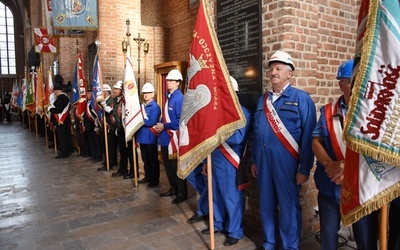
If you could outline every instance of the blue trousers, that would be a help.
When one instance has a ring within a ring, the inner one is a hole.
[[[203,164],[199,164],[187,177],[186,179],[195,189],[200,195],[200,197],[197,203],[198,211],[197,209],[197,214],[201,216],[205,216],[209,213],[208,200],[208,195],[207,178],[208,177],[203,174],[202,175]]]
[[[377,238],[378,216],[378,212],[376,211],[366,216],[365,216],[355,223],[353,225],[353,231],[358,250],[376,250],[378,249],[377,244]]]
[[[278,249],[279,241],[281,239],[284,250],[298,250],[302,225],[301,208],[299,197],[301,186],[296,184],[296,175],[298,167],[297,161],[287,153],[287,149],[277,148],[268,148],[269,154],[259,154],[257,162],[257,183],[260,196],[260,212],[264,236],[264,240],[263,247],[267,249]]]
[[[242,222],[244,211],[244,205],[243,190],[239,190],[236,183],[236,177],[237,169],[230,164],[213,164],[213,180],[212,178],[213,186],[213,197],[214,219],[214,230],[226,230],[231,238],[240,239],[243,237],[243,227]]]
[[[318,204],[320,224],[321,248],[321,250],[337,250],[338,246],[338,232],[340,229],[341,216],[340,213],[340,206],[335,199],[330,198],[323,195],[322,196],[319,192],[318,197]]]

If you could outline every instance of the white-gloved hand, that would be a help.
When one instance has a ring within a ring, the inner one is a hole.
[[[113,109],[109,106],[102,106],[104,107],[104,111],[107,113],[111,113]]]
[[[105,100],[102,100],[100,103],[101,106],[104,107],[106,106],[106,104]]]
[[[49,111],[50,109],[55,108],[54,104],[51,104],[48,108]]]

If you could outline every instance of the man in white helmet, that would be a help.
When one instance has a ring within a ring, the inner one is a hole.
[[[173,69],[168,74],[166,78],[167,91],[166,96],[167,100],[162,113],[162,120],[154,126],[155,129],[159,134],[158,142],[161,147],[162,156],[165,169],[170,186],[169,190],[160,194],[160,197],[177,196],[172,202],[172,204],[177,204],[187,200],[187,189],[186,180],[180,179],[177,175],[177,160],[178,138],[177,132],[179,128],[179,121],[180,119],[183,101],[183,95],[180,90],[179,86],[183,80],[182,75],[179,70]]]
[[[113,116],[113,122],[115,125],[117,137],[118,145],[120,152],[120,156],[119,167],[118,171],[112,174],[113,177],[123,177],[124,179],[128,179],[133,177],[132,169],[134,168],[133,161],[133,156],[132,139],[126,143],[125,138],[125,130],[123,122],[123,116],[122,116],[125,111],[124,104],[125,106],[125,101],[123,93],[123,81],[118,81],[114,84],[113,89],[114,96],[113,109],[111,113]],[[131,173],[128,173],[128,160],[131,167]]]
[[[277,249],[279,240],[281,238],[284,249],[298,249],[302,226],[301,219],[301,206],[299,200],[299,194],[302,184],[308,180],[310,171],[314,164],[314,155],[312,151],[311,135],[316,123],[316,110],[315,105],[308,93],[293,87],[289,84],[295,68],[291,55],[281,50],[274,53],[269,60],[269,77],[271,85],[267,92],[258,100],[256,111],[254,115],[254,135],[252,147],[252,173],[257,180],[260,197],[260,211],[264,236],[264,241],[261,249]]]
[[[140,149],[142,158],[144,165],[145,177],[138,183],[148,183],[147,187],[154,187],[159,185],[160,170],[158,156],[158,148],[157,146],[158,132],[152,127],[160,120],[161,110],[158,104],[153,100],[154,96],[154,86],[150,83],[145,83],[142,88],[142,91],[144,103],[141,105],[141,109],[144,119],[144,125],[135,133],[136,141],[140,145]]]
[[[109,84],[103,84],[103,92],[104,100],[99,103],[105,112],[105,117],[107,125],[107,135],[108,157],[109,169],[112,170],[113,166],[117,166],[117,150],[118,144],[117,137],[115,133],[116,126],[113,122],[112,110],[114,99],[111,95],[112,90]],[[102,167],[98,168],[97,171],[106,171],[107,169],[106,156]],[[106,152],[105,147],[105,142],[103,139],[102,143],[103,143],[104,152]],[[104,129],[101,134],[102,138],[104,134]]]

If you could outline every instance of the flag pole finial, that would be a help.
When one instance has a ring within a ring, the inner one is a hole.
[[[97,39],[95,42],[95,44],[97,48],[97,53],[100,49],[101,41]]]

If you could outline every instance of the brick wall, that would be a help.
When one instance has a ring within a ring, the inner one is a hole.
[[[296,68],[292,81],[293,85],[310,93],[318,109],[326,103],[338,97],[339,93],[335,77],[338,66],[353,56],[355,48],[355,34],[356,30],[359,0],[301,0],[297,1],[271,0],[262,0],[261,7],[263,11],[262,18],[263,85],[268,86],[267,67],[268,59],[275,50],[284,49],[293,56]],[[112,85],[116,81],[123,78],[125,60],[121,48],[121,43],[125,36],[126,30],[125,21],[128,17],[131,23],[130,30],[132,35],[130,39],[132,47],[132,59],[136,61],[138,54],[136,42],[132,41],[132,37],[137,37],[138,33],[150,43],[150,51],[145,55],[141,50],[141,82],[149,81],[154,83],[154,65],[168,61],[187,61],[188,53],[197,12],[197,7],[189,7],[189,0],[133,0],[129,1],[117,0],[99,0],[99,31],[86,32],[85,37],[79,38],[79,47],[82,53],[85,75],[89,76],[87,46],[98,38],[101,42],[100,53],[104,82]],[[309,181],[303,186],[301,194],[301,202],[303,210],[303,237],[311,236],[319,229],[318,220],[314,217],[317,191],[316,191],[312,173]],[[76,38],[61,38],[59,42],[59,53],[55,55],[47,55],[46,63],[50,64],[53,60],[58,59],[60,63],[60,71],[66,80],[72,80],[74,67],[76,59]],[[246,193],[246,209],[245,220],[259,228],[260,222],[258,210],[258,194],[255,181],[249,174],[250,186]],[[215,21],[216,0],[209,0],[209,12]],[[32,20],[39,19],[38,10],[33,7],[30,13]],[[133,64],[137,73],[137,63]]]

